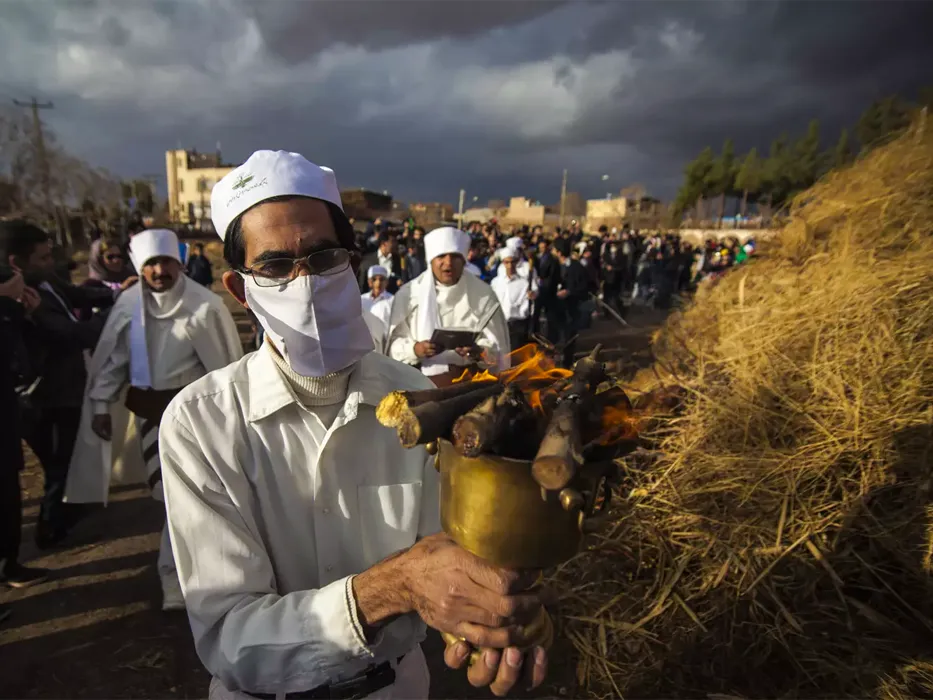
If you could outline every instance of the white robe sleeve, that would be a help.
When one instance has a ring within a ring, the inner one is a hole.
[[[275,589],[275,574],[271,559],[253,524],[241,512],[246,504],[235,502],[222,479],[206,460],[204,448],[186,424],[187,416],[166,413],[160,428],[160,449],[169,534],[197,651],[205,667],[229,689],[256,693],[295,692],[321,685],[374,657],[374,648],[367,643],[358,615],[350,577],[345,577],[320,588],[279,595]]]
[[[485,349],[485,355],[490,366],[497,367],[500,371],[510,368],[510,360],[509,355],[511,351],[508,327],[502,308],[497,303],[497,308],[492,318],[483,330],[476,344]]]
[[[413,366],[418,364],[420,360],[417,356],[414,351],[415,340],[406,319],[398,323],[390,332],[390,336],[387,342],[388,355],[393,359]]]
[[[414,351],[415,340],[413,332],[408,322],[409,315],[412,283],[399,290],[392,301],[387,334],[385,341],[385,354],[396,360],[414,366],[421,362]]]
[[[123,388],[129,381],[129,372],[130,354],[128,340],[128,324],[119,332],[113,349],[104,360],[100,371],[90,379],[88,394],[95,415],[108,413],[109,405],[117,401]]]

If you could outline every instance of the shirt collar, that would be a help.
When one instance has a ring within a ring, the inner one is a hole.
[[[301,403],[276,366],[271,354],[271,349],[264,344],[251,358],[248,367],[249,403],[247,415],[248,422],[255,422],[268,417],[289,405]],[[350,376],[342,413],[347,421],[356,418],[360,403],[376,407],[381,399],[397,387],[390,386],[390,381],[378,367],[378,356],[374,353],[369,353],[360,360]]]

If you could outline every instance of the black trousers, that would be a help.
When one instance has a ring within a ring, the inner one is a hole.
[[[604,286],[603,292],[604,294],[604,302],[621,315],[624,315],[624,306],[622,301],[623,285],[621,280],[610,283],[608,281]],[[604,316],[610,315],[604,310],[603,312]]]
[[[507,321],[509,334],[511,350],[513,352],[518,349],[529,343],[531,318],[527,319],[513,319]]]
[[[56,529],[66,529],[70,524],[67,513],[69,509],[62,501],[65,489],[69,464],[76,440],[80,424],[81,407],[41,408],[37,413],[36,419],[27,427],[25,439],[41,463],[44,475],[44,495],[40,510],[39,522]]]
[[[7,450],[0,458],[0,570],[9,562],[18,562],[21,538],[22,516],[21,489],[19,475],[22,458],[21,451],[18,456]]]
[[[17,398],[11,387],[1,387],[0,392],[0,418],[3,422],[0,431],[0,566],[17,561],[20,549],[22,514],[21,491],[19,474],[23,466],[23,459],[20,436]]]
[[[574,362],[577,343],[576,336],[580,333],[584,326],[580,303],[575,301],[565,301],[562,305],[564,309],[564,320],[561,332],[561,342],[565,343],[563,355],[563,366],[568,369],[572,367]]]

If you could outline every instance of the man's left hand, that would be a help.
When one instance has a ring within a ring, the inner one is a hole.
[[[131,287],[138,282],[138,276],[130,276],[123,281],[120,285],[120,290],[125,291]]]
[[[546,651],[541,647],[537,647],[524,653],[515,646],[503,650],[495,649],[481,649],[480,660],[468,668],[467,675],[469,682],[475,687],[489,686],[491,692],[498,697],[506,696],[520,680],[524,679],[524,688],[530,690],[539,687],[546,677],[548,660]],[[468,663],[471,651],[470,646],[462,641],[446,648],[444,656],[446,665],[453,669],[459,669]]]

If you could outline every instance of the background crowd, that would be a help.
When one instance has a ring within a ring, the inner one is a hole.
[[[756,244],[751,240],[743,243],[733,236],[719,241],[711,239],[695,247],[675,232],[644,232],[625,228],[621,230],[601,226],[595,233],[585,233],[578,224],[547,233],[543,226],[502,228],[498,223],[472,222],[465,227],[472,240],[466,268],[489,284],[504,272],[500,270],[507,250],[520,249],[521,260],[516,263],[516,274],[528,279],[534,298],[526,319],[507,318],[510,322],[527,319],[527,337],[537,336],[562,349],[566,366],[572,362],[576,336],[590,325],[593,316],[614,314],[624,319],[633,306],[648,306],[661,309],[670,309],[675,297],[691,291],[706,280],[715,280],[735,265],[743,263],[755,252]],[[357,244],[363,255],[359,273],[360,290],[366,296],[373,284],[372,268],[388,272],[386,280],[378,279],[379,290],[392,294],[426,270],[423,240],[427,231],[409,220],[398,226],[376,220],[357,233]]]

